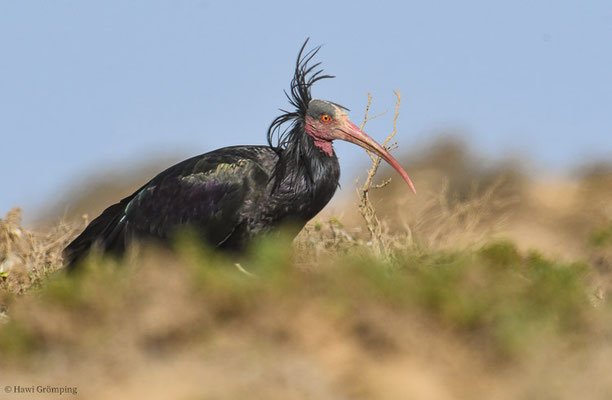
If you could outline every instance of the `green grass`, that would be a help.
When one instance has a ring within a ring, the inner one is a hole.
[[[608,247],[612,246],[612,223],[605,226],[596,230],[590,235],[589,239],[589,243],[594,247],[599,248]]]

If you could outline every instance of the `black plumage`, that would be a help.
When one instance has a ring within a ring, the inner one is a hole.
[[[349,121],[341,106],[321,100],[311,100],[311,86],[319,80],[332,77],[315,68],[320,64],[308,65],[319,49],[304,53],[307,40],[300,50],[288,98],[295,111],[285,111],[273,121],[268,131],[268,146],[237,146],[223,148],[188,159],[163,171],[131,195],[111,206],[89,224],[86,228],[64,251],[68,269],[73,269],[95,244],[105,252],[122,253],[133,240],[151,239],[168,240],[179,230],[187,226],[195,230],[208,245],[221,249],[242,250],[255,236],[268,232],[281,224],[291,224],[298,231],[328,203],[337,189],[340,173],[339,163],[331,144],[334,139],[348,140],[379,154],[388,161],[388,157],[399,166],[395,160]]]

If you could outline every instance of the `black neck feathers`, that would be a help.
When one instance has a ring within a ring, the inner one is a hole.
[[[321,79],[334,78],[330,75],[322,75],[323,69],[316,70],[320,63],[309,65],[310,62],[320,49],[320,46],[304,53],[308,40],[308,38],[302,46],[298,55],[296,65],[289,92],[284,91],[290,103],[295,109],[291,111],[285,111],[272,122],[268,130],[268,143],[278,156],[278,160],[272,177],[274,181],[273,190],[277,190],[280,185],[287,185],[296,186],[303,177],[310,185],[314,184],[318,176],[322,174],[326,164],[338,164],[334,154],[331,156],[324,154],[315,146],[311,137],[304,132],[305,118],[309,104],[312,99],[311,92],[312,85]],[[333,158],[326,163],[324,157]]]

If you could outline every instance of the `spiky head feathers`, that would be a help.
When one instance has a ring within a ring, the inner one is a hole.
[[[305,120],[309,105],[312,99],[311,92],[312,85],[321,79],[334,78],[334,76],[328,75],[324,75],[322,69],[317,69],[321,63],[309,64],[320,49],[320,45],[305,53],[304,52],[309,39],[306,39],[299,52],[293,77],[290,86],[290,91],[285,93],[289,102],[296,109],[292,111],[280,110],[284,112],[273,121],[268,130],[268,142],[270,146],[278,151],[285,149],[290,142],[298,139],[295,136],[303,131]],[[274,141],[275,135],[277,139],[275,144]]]

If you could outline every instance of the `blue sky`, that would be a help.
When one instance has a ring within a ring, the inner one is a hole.
[[[34,1],[0,0],[0,214],[19,204],[27,214],[61,196],[72,184],[93,173],[132,167],[151,157],[198,154],[227,145],[264,143],[267,126],[286,103],[282,90],[287,88],[298,49],[308,35],[312,44],[324,44],[319,56],[326,71],[338,78],[321,82],[312,94],[348,106],[355,123],[361,119],[368,91],[374,95],[373,112],[393,110],[393,89],[401,88],[403,98],[398,137],[403,151],[424,144],[440,130],[460,131],[475,148],[492,157],[527,155],[543,168],[556,171],[597,158],[612,158],[612,1],[425,1],[417,2],[351,1],[259,2],[176,0]],[[343,169],[344,191],[353,190],[351,179],[368,160],[363,151],[348,143],[335,146]],[[390,114],[370,124],[368,133],[379,140],[387,135],[390,125]]]

